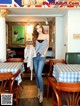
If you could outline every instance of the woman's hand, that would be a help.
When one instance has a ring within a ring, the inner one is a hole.
[[[41,55],[41,57],[44,57],[44,55]]]

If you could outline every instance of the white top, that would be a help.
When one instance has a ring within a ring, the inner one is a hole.
[[[30,46],[26,46],[26,48],[24,50],[24,62],[27,63],[27,67],[30,67],[30,70],[33,70],[33,57],[36,57],[36,53],[35,49],[33,45],[28,45]]]

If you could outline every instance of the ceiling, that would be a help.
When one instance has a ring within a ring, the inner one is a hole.
[[[7,21],[10,22],[43,22],[47,20],[50,21],[54,18],[53,17],[59,16],[63,16],[67,11],[67,9],[60,9],[46,8],[36,8],[38,9],[34,8],[8,8],[9,13],[6,18]]]

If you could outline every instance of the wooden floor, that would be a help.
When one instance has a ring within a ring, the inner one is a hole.
[[[44,89],[44,99],[42,104],[40,104],[38,99],[37,96],[37,89],[35,79],[34,77],[32,81],[31,82],[29,76],[24,77],[23,75],[23,87],[24,87],[22,91],[21,89],[19,100],[19,106],[52,106],[52,103],[51,98],[47,99],[46,96],[46,92],[47,82],[46,77],[43,77]]]

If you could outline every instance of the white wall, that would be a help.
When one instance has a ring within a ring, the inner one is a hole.
[[[68,15],[67,11],[65,15],[64,13],[63,19],[63,23],[64,27],[63,26],[64,36],[64,60],[65,58],[65,53],[67,52],[68,44]]]
[[[2,62],[6,61],[6,28],[5,25],[6,27],[5,22],[5,17],[0,17],[0,59]]]
[[[55,22],[56,20],[55,25],[56,29],[55,40],[55,49],[56,47],[55,52],[55,58],[58,59],[62,59],[63,57],[63,55],[64,51],[63,53],[64,49],[64,36],[63,38],[64,34],[63,31],[64,33],[63,28],[63,17],[56,17],[56,18]]]
[[[56,25],[56,29],[55,40],[55,49],[56,47],[55,54],[55,58],[58,59],[62,59],[63,58],[64,60],[65,56],[65,53],[68,52],[80,52],[80,39],[75,39],[73,38],[73,34],[80,34],[80,10],[67,10],[69,11],[65,14],[63,15],[65,16],[60,17],[56,17],[56,23],[55,21]]]
[[[69,10],[68,13],[68,52],[80,52],[80,39],[75,39],[73,38],[73,34],[80,34],[80,10]]]

